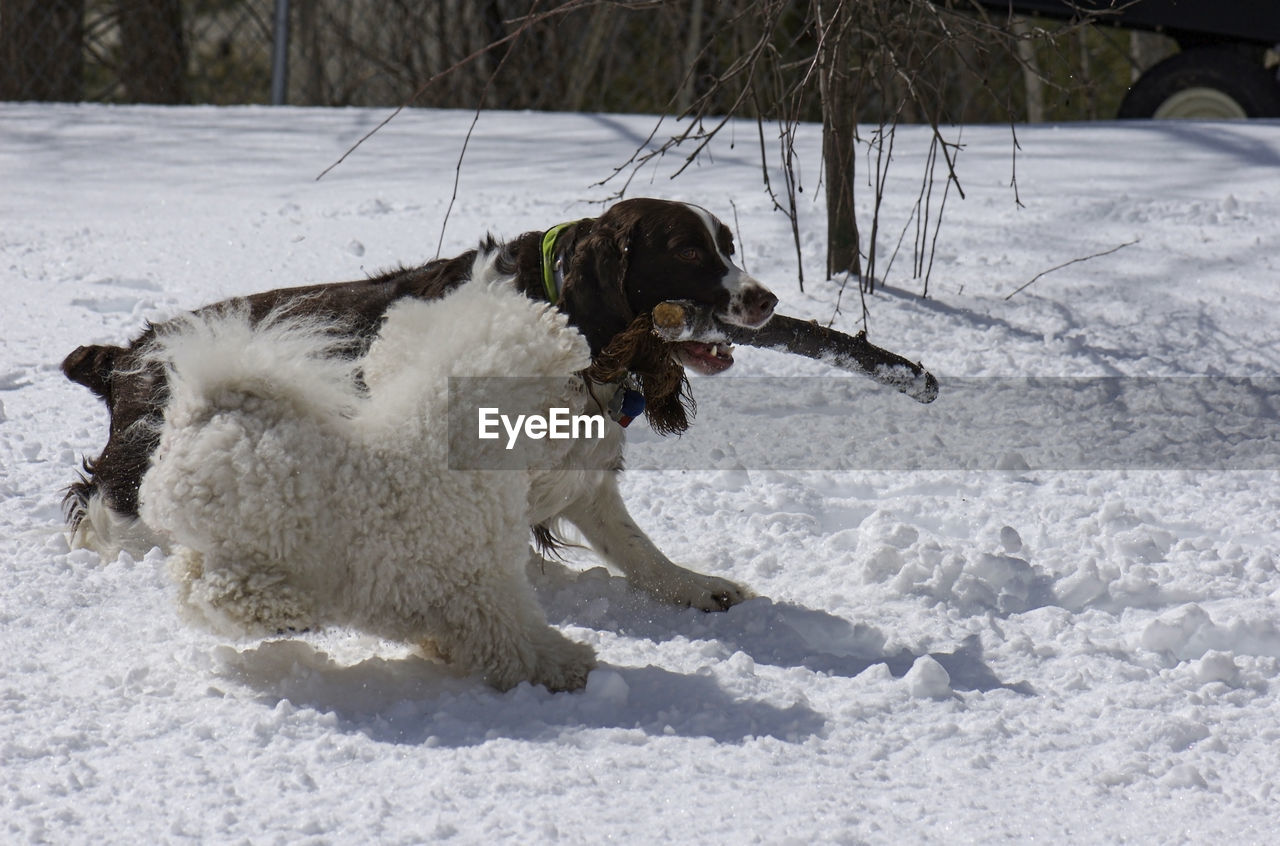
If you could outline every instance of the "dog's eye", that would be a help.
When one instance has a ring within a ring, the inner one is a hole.
[[[676,251],[676,257],[683,261],[691,262],[695,262],[699,260],[701,255],[700,251],[694,247],[686,247]]]

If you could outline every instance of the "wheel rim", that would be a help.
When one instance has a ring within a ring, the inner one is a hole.
[[[1248,117],[1244,107],[1230,96],[1216,89],[1205,87],[1193,87],[1178,92],[1164,101],[1152,116],[1157,119],[1243,119]]]

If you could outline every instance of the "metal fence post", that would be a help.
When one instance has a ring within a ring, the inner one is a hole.
[[[289,23],[290,0],[275,0],[274,7],[275,14],[273,40],[271,98],[272,105],[285,105],[287,98],[288,76]]]

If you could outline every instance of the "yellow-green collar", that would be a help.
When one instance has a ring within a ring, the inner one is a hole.
[[[580,221],[571,221],[554,226],[545,232],[541,247],[543,283],[550,303],[554,304],[558,302],[561,293],[560,288],[563,276],[562,272],[557,274],[555,267],[555,247],[558,237],[562,231]]]

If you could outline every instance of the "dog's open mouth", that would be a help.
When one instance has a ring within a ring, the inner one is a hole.
[[[676,343],[676,357],[681,364],[703,375],[712,375],[722,372],[732,366],[734,362],[732,345],[727,342],[709,343],[694,341]]]

